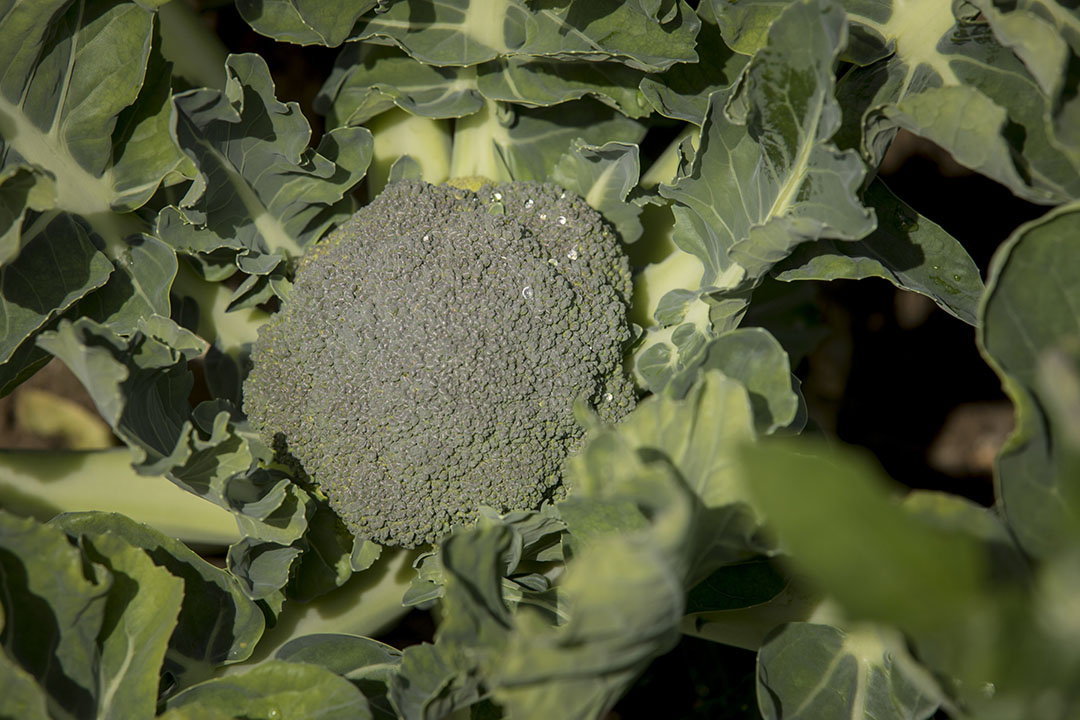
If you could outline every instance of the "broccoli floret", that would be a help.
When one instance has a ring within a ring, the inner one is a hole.
[[[586,399],[603,419],[614,422],[633,408],[636,391],[622,370],[623,352],[632,332],[626,316],[631,280],[627,261],[613,232],[584,200],[554,186],[531,183],[487,185],[474,192],[456,187],[402,181],[391,185],[302,259],[290,297],[279,313],[261,329],[252,353],[253,368],[244,385],[244,406],[253,427],[265,437],[287,445],[355,536],[406,548],[437,541],[456,526],[473,521],[481,503],[503,510],[532,509],[559,494],[563,460],[581,444],[584,432],[574,417],[574,402]]]

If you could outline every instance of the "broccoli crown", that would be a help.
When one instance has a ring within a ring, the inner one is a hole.
[[[634,407],[634,387],[622,371],[623,348],[632,335],[626,314],[631,289],[628,263],[614,234],[587,202],[554,186],[519,182],[471,190],[414,182],[394,183],[306,255],[299,265],[290,298],[260,333],[252,353],[253,368],[244,385],[244,407],[254,428],[273,442],[284,442],[355,536],[407,547],[439,540],[455,526],[473,521],[481,503],[503,510],[534,509],[559,492],[564,458],[578,447],[585,432],[575,420],[573,405],[586,399],[604,420],[615,421]]]

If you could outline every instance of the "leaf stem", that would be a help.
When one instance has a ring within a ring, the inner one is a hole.
[[[82,511],[119,512],[192,545],[220,548],[237,541],[240,536],[235,518],[228,511],[179,487],[163,476],[139,475],[132,466],[130,452],[126,447],[100,451],[74,451],[0,450],[0,505],[11,512],[45,521],[59,513]]]

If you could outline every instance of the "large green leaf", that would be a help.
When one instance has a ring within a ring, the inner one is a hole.
[[[587,96],[595,97],[631,117],[642,117],[650,110],[637,91],[641,73],[618,63],[557,61],[528,58],[499,59],[466,68],[423,65],[396,49],[354,43],[338,56],[331,74],[320,93],[315,107],[328,115],[332,126],[360,124],[395,105],[414,114],[438,118],[461,117],[480,110],[484,99],[534,106],[550,106]]]
[[[60,530],[0,512],[0,580],[4,625],[0,638],[5,654],[34,677],[47,696],[50,715],[57,717],[93,717],[97,708],[98,682],[95,669],[98,659],[96,641],[104,621],[111,583],[107,572],[99,566],[86,567],[80,552]]]
[[[9,658],[6,653],[0,651],[0,716],[30,720],[49,720],[46,695],[34,680],[33,676]]]
[[[774,276],[782,281],[884,278],[900,288],[927,296],[948,313],[974,326],[983,284],[979,270],[963,246],[937,224],[919,214],[890,192],[881,179],[875,179],[863,196],[864,202],[875,210],[878,222],[877,229],[862,240],[851,242],[837,242],[826,238],[802,245],[773,269]]]
[[[167,720],[200,720],[207,717],[230,717],[251,720],[278,720],[282,718],[302,717],[314,720],[371,720],[372,714],[366,699],[349,681],[315,665],[271,660],[242,674],[213,679],[185,690],[168,701],[167,710],[161,717]]]
[[[14,262],[0,266],[0,362],[9,362],[18,347],[85,295],[106,283],[113,268],[106,255],[96,248],[83,221],[71,215],[60,215],[25,234],[31,236]]]
[[[199,167],[199,177],[178,205],[165,208],[157,217],[157,233],[175,249],[191,253],[211,253],[224,247],[236,253],[236,265],[250,274],[268,275],[286,258],[300,256],[305,245],[321,237],[331,226],[350,215],[354,205],[348,193],[364,175],[371,155],[371,136],[364,128],[339,128],[324,135],[317,150],[308,147],[311,131],[297,104],[277,102],[266,62],[256,55],[232,55],[226,62],[228,77],[225,90],[196,89],[175,97],[174,133],[177,142]]]
[[[978,609],[976,602],[988,569],[984,549],[968,533],[906,510],[896,503],[872,463],[850,451],[828,453],[822,444],[802,439],[784,439],[742,448],[740,467],[753,498],[779,536],[780,544],[792,555],[793,561],[849,611],[852,618],[898,623],[906,631],[934,634],[963,623],[963,619]],[[919,587],[920,602],[909,601],[908,590]]]
[[[276,659],[292,662],[316,664],[348,679],[361,690],[371,705],[374,717],[380,719],[395,720],[397,716],[386,697],[388,684],[401,665],[402,652],[393,647],[369,638],[336,633],[301,635],[282,646],[275,655]]]
[[[341,44],[348,36],[358,18],[368,11],[385,4],[387,0],[359,0],[343,3],[338,0],[239,0],[236,4],[240,15],[259,32],[281,41],[306,45],[317,44],[335,47]]]
[[[75,322],[63,321],[55,329],[39,336],[38,343],[53,355],[62,359],[88,390],[102,416],[119,436],[133,449],[135,463],[140,470],[149,474],[160,474],[183,464],[193,451],[186,441],[191,429],[187,400],[194,381],[186,361],[205,350],[205,343],[165,318],[153,316],[145,328],[146,335],[128,339],[119,336],[106,327],[87,318],[81,318]]]
[[[109,233],[111,210],[130,210],[146,202],[165,175],[178,167],[182,159],[167,133],[168,74],[161,72],[160,57],[153,53],[154,76],[144,78],[151,58],[154,14],[137,3],[106,0],[47,1],[15,4],[0,19],[0,65],[5,68],[0,84],[0,167],[18,161],[35,165],[50,173],[55,180],[57,207],[86,216],[109,241],[120,239]]]
[[[612,0],[591,0],[585,3],[556,0],[528,3],[523,0],[439,0],[422,6],[396,1],[385,12],[372,14],[362,19],[349,39],[397,45],[422,63],[443,66],[469,66],[503,57],[524,56],[549,56],[563,59],[616,60],[640,70],[660,70],[679,62],[691,62],[697,59],[693,44],[700,22],[686,3],[679,0],[666,23],[644,11],[640,5]]]
[[[104,533],[80,543],[87,558],[108,570],[112,580],[99,636],[100,654],[97,665],[100,693],[95,717],[103,720],[150,716],[155,712],[160,680],[159,671],[180,610],[184,583],[154,563],[140,548],[134,547],[115,535]]]
[[[211,565],[182,543],[148,526],[137,523],[122,515],[107,513],[70,513],[59,516],[52,523],[74,538],[81,538],[99,552],[112,556],[108,549],[121,540],[125,546],[135,550],[172,579],[168,597],[153,601],[164,608],[172,607],[172,619],[167,624],[141,620],[129,610],[124,611],[123,623],[137,621],[148,631],[156,627],[167,628],[162,651],[164,666],[160,657],[152,667],[163,667],[181,686],[202,678],[215,667],[247,659],[263,631],[264,621],[262,611],[242,592],[237,580],[224,571]],[[157,691],[157,675],[155,671],[153,697]],[[146,588],[148,600],[152,588]],[[110,566],[115,575],[118,568]]]
[[[668,386],[668,391],[677,396],[684,395],[704,371],[717,370],[742,384],[749,394],[756,430],[763,434],[770,434],[795,422],[802,404],[787,353],[777,340],[766,329],[754,327],[737,329],[719,335],[705,348],[700,366],[676,375]]]
[[[867,624],[849,632],[825,624],[793,623],[784,626],[763,645],[758,657],[758,697],[763,716],[768,720],[809,720],[819,718],[859,720],[928,720],[937,710],[941,693],[927,671],[919,667],[909,655],[902,636]]]
[[[645,400],[615,427],[594,428],[585,447],[568,461],[568,482],[572,489],[571,496],[558,507],[574,536],[596,533],[588,528],[597,516],[592,509],[595,505],[634,508],[634,503],[675,502],[663,493],[664,483],[657,480],[660,489],[652,490],[648,482],[637,475],[664,474],[646,463],[660,458],[669,463],[683,483],[690,499],[680,538],[669,562],[678,564],[688,585],[694,585],[722,563],[742,560],[767,547],[758,534],[760,519],[752,507],[751,495],[733,459],[734,447],[754,437],[754,419],[750,395],[742,384],[711,368],[679,396],[666,392]],[[622,514],[632,531],[642,517],[632,512]]]
[[[712,94],[696,158],[673,186],[661,186],[661,194],[676,201],[674,243],[703,262],[702,289],[692,296],[684,292],[676,300],[682,308],[678,322],[661,322],[638,357],[638,368],[653,389],[663,386],[674,372],[693,363],[709,334],[708,322],[701,322],[707,295],[753,286],[775,263],[787,257],[798,244],[825,236],[841,240],[858,240],[874,228],[874,216],[859,203],[856,193],[866,171],[856,152],[839,150],[830,142],[840,123],[840,109],[833,95],[833,71],[847,34],[844,11],[824,0],[794,2],[770,27],[767,45],[754,55],[734,89]],[[680,342],[679,333],[695,339]]]
[[[725,42],[706,2],[701,2],[698,11],[703,20],[697,47],[699,58],[696,63],[679,63],[662,73],[650,74],[641,79],[640,88],[644,96],[655,111],[667,117],[683,120],[701,126],[705,120],[709,105],[709,97],[712,93],[732,86],[747,62],[747,57],[734,52]]]
[[[1054,121],[1057,100],[1040,85],[1064,72],[1063,67],[1050,74],[1046,58],[1037,59],[1027,50],[1061,54],[1061,44],[1042,41],[1051,32],[1045,21],[1005,27],[995,11],[988,19],[1021,59],[997,42],[987,24],[972,21],[968,12],[961,21],[954,16],[949,3],[925,0],[903,6],[860,0],[844,0],[852,22],[896,51],[880,62],[852,70],[842,81],[838,94],[849,109],[844,145],[855,146],[861,131],[864,151],[876,165],[898,126],[935,141],[951,153],[957,161],[1007,186],[1012,192],[1034,202],[1055,204],[1076,196],[1080,189],[1080,160],[1072,130]],[[1074,11],[1049,2],[1042,5],[1067,26],[1075,22]],[[1026,12],[1020,14],[1030,21],[1035,16]],[[1016,12],[1008,14],[1015,22],[1020,16]],[[1067,81],[1075,87],[1076,78]]]
[[[597,145],[609,142],[635,144],[642,139],[645,129],[642,125],[595,101],[585,100],[568,105],[549,108],[517,108],[489,100],[482,111],[458,120],[456,124],[450,174],[456,177],[481,176],[493,181],[526,180],[545,182],[551,179],[555,167],[573,141],[580,138],[587,144]]]
[[[22,229],[23,221],[28,210],[43,211],[55,204],[55,188],[50,176],[40,169],[12,163],[4,166],[0,173],[0,264],[6,265],[15,259],[24,244],[22,237]]]
[[[996,477],[1002,508],[1024,549],[1035,556],[1045,556],[1058,550],[1063,540],[1075,532],[1080,495],[1072,454],[1076,452],[1055,409],[1060,405],[1061,395],[1068,387],[1068,372],[1080,366],[1080,260],[1075,240],[1080,232],[1080,204],[1075,202],[1056,209],[1041,218],[1018,228],[995,256],[986,293],[980,308],[979,343],[984,356],[1001,378],[1004,387],[1017,408],[1017,429],[997,458]],[[1056,364],[1063,366],[1061,372],[1054,372]]]

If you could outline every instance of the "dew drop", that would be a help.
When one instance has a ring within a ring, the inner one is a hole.
[[[557,222],[561,225],[566,225],[567,223],[567,218],[564,216],[560,216],[557,218]]]
[[[607,402],[611,402],[613,399],[613,394],[609,392],[606,392],[604,396],[604,401]]]
[[[574,248],[569,249],[571,250],[567,254],[567,258],[572,261],[578,259],[578,252],[575,246]]]
[[[521,290],[521,294],[524,299],[528,300],[532,299],[533,295],[533,291],[530,286],[526,286]]]
[[[545,213],[541,213],[539,216],[539,218],[541,221],[545,221],[547,219],[547,215]]]
[[[502,194],[499,192],[494,192],[492,198],[496,201],[501,201],[502,199]]]
[[[530,209],[532,208],[534,204],[534,200],[530,198],[525,201],[525,207],[526,209]]]
[[[958,274],[954,274],[953,277],[954,281],[960,282],[959,281],[961,280],[961,276]]]

